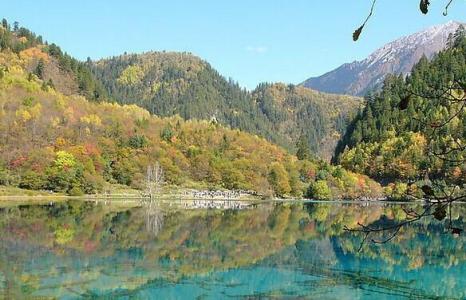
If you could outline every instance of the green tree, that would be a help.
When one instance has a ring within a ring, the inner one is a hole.
[[[289,181],[288,174],[286,170],[283,166],[283,165],[277,162],[276,162],[271,165],[271,166],[268,177],[270,185],[271,185],[276,195],[282,197],[289,194],[291,191],[291,187]]]
[[[36,67],[34,71],[34,74],[39,77],[39,78],[43,80],[44,79],[45,61],[41,58],[38,62]]]
[[[310,199],[325,200],[330,200],[332,196],[331,190],[330,189],[326,181],[324,180],[318,180],[312,183],[311,183],[306,193],[306,197]]]
[[[166,141],[167,142],[171,142],[172,139],[174,135],[174,133],[172,128],[169,124],[162,129],[161,136],[162,140]]]
[[[73,154],[69,153],[65,151],[59,151],[56,153],[56,157],[52,164],[46,171],[47,179],[47,188],[57,192],[70,193],[76,194],[81,188],[81,185],[83,181],[83,167],[81,163],[77,161]]]
[[[31,170],[27,170],[21,177],[19,185],[20,188],[28,189],[33,190],[38,190],[43,189],[46,185],[46,179],[44,175]]]
[[[301,135],[299,138],[297,143],[296,144],[297,152],[296,150],[296,155],[299,160],[309,160],[311,157],[311,151],[309,147],[308,140],[305,135]]]
[[[148,139],[143,135],[135,135],[131,137],[130,137],[128,142],[129,146],[135,149],[140,149],[146,147],[148,144]]]

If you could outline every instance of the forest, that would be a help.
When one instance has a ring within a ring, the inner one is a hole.
[[[119,184],[138,189],[143,188],[147,166],[158,162],[164,169],[167,184],[186,187],[254,190],[265,197],[299,197],[306,196],[320,199],[341,198],[356,198],[368,195],[381,196],[381,186],[366,176],[347,171],[312,156],[306,143],[300,143],[298,157],[258,136],[236,129],[227,128],[215,120],[185,120],[179,116],[159,117],[134,104],[121,104],[105,101],[98,101],[87,93],[96,94],[96,90],[80,89],[75,93],[68,94],[60,90],[55,82],[42,73],[41,61],[54,66],[55,58],[46,44],[37,44],[40,39],[31,34],[23,36],[20,29],[11,31],[4,27],[2,38],[11,42],[5,42],[0,55],[0,184],[32,190],[43,190],[72,195],[102,193],[109,185]],[[79,82],[82,75],[72,72],[67,74]],[[10,48],[17,43],[24,43],[31,47],[22,46],[15,50]],[[59,72],[70,71],[58,63]],[[29,45],[28,38],[37,41]],[[98,82],[87,86],[99,87]]]
[[[448,162],[458,159],[457,152],[441,158],[429,154],[455,145],[461,147],[466,133],[462,103],[441,103],[424,96],[452,81],[460,83],[453,91],[457,97],[463,95],[466,70],[466,41],[463,28],[450,38],[448,47],[430,60],[422,58],[407,77],[388,75],[381,90],[368,93],[364,100],[356,97],[326,94],[295,85],[263,83],[249,93],[232,80],[227,80],[206,62],[190,53],[156,52],[123,55],[97,61],[80,62],[15,22],[12,27],[5,19],[0,28],[0,184],[34,190],[44,190],[74,195],[97,193],[104,191],[108,185],[119,184],[139,189],[143,186],[146,166],[159,162],[166,173],[167,184],[187,187],[253,190],[266,197],[306,197],[318,199],[372,197],[381,197],[381,185],[385,186],[384,192],[390,199],[404,199],[406,192],[416,193],[428,176],[459,185],[465,184],[466,166]],[[449,123],[434,132],[427,124],[441,123],[448,119]],[[333,166],[327,162],[332,157]]]
[[[304,135],[308,145],[319,157],[329,160],[333,153],[337,141],[362,104],[362,98],[313,92],[300,86],[262,83],[252,93],[242,89],[234,80],[225,78],[221,75],[205,61],[189,53],[165,52],[149,52],[141,54],[127,54],[97,61],[80,62],[61,50],[55,43],[50,44],[16,22],[11,26],[4,18],[0,31],[0,49],[12,51],[19,55],[36,57],[24,68],[66,95],[80,94],[92,101],[116,102],[122,104],[135,104],[147,109],[150,113],[163,117],[179,115],[184,119],[208,120],[213,119],[226,126],[262,136],[269,141],[279,145],[290,151],[294,151],[296,142]],[[333,107],[338,107],[337,112],[333,111]]]
[[[189,53],[165,52],[148,52],[141,54],[127,54],[90,63],[90,67],[96,79],[101,81],[111,97],[120,104],[136,104],[159,116],[169,116],[178,115],[185,119],[217,120],[222,125],[259,135],[274,143],[279,145],[290,151],[295,151],[295,144],[302,135],[305,139],[307,144],[318,157],[330,160],[338,139],[363,103],[362,98],[322,93],[310,90],[300,86],[263,83],[251,92],[246,91],[231,79],[227,80],[206,62]]]
[[[450,37],[448,48],[439,53],[430,61],[423,57],[407,77],[388,75],[381,91],[367,94],[365,109],[358,114],[337,146],[334,162],[350,170],[363,173],[382,182],[395,184],[390,187],[403,194],[408,188],[415,190],[427,179],[437,179],[453,185],[462,186],[466,180],[466,166],[464,162],[464,141],[466,137],[466,113],[463,109],[466,90],[466,37],[464,28],[460,27],[454,36]]]

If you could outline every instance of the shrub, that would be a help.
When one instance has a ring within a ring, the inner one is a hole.
[[[0,185],[9,185],[10,183],[10,175],[8,170],[4,168],[0,165]]]
[[[130,136],[128,143],[130,147],[136,149],[140,149],[146,147],[148,144],[148,139],[143,135],[135,135],[131,137]]]
[[[406,193],[408,189],[408,185],[406,183],[398,182],[397,183],[393,183],[384,188],[384,192],[387,197],[392,200],[406,200]]]
[[[327,184],[327,182],[323,180],[318,180],[312,183],[311,183],[307,191],[306,196],[307,198],[321,200],[330,200],[331,196],[331,191]]]
[[[274,191],[277,196],[284,196],[290,193],[291,191],[291,186],[290,186],[288,174],[284,167],[280,163],[275,162],[271,166],[268,179],[270,184],[272,187]]]
[[[72,196],[80,196],[84,195],[84,194],[83,190],[79,187],[77,186],[73,186],[68,192],[69,195]]]
[[[20,180],[19,187],[22,188],[26,189],[35,190],[43,189],[46,185],[46,179],[43,175],[33,171],[29,170],[22,175]]]
[[[316,179],[319,180],[326,180],[328,178],[329,174],[327,170],[323,169],[322,169],[318,171],[316,175]]]

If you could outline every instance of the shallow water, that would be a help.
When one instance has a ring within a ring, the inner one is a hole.
[[[140,206],[78,201],[66,201],[54,203],[38,204],[4,205],[0,210],[0,297],[7,299],[53,298],[68,299],[91,298],[124,299],[197,299],[256,298],[394,299],[416,298],[421,299],[466,299],[466,239],[462,236],[457,237],[445,232],[445,222],[427,218],[405,228],[391,242],[381,245],[367,243],[358,251],[362,238],[361,234],[345,232],[344,226],[353,227],[359,222],[373,225],[392,222],[393,218],[400,220],[405,216],[400,204],[374,203],[370,204],[314,203],[264,203],[244,209],[185,209],[181,206],[164,204]],[[463,216],[466,212],[466,204],[453,205],[452,218],[455,226],[464,228]],[[413,205],[414,209],[422,210],[419,204]],[[383,236],[372,236],[379,240]]]

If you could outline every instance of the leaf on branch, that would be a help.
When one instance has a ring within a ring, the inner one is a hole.
[[[353,36],[353,41],[357,41],[358,40],[361,33],[364,27],[364,25],[361,26],[357,29],[354,31]]]
[[[423,192],[426,196],[430,197],[434,196],[434,191],[431,186],[427,185],[422,186],[421,188]]]
[[[370,11],[368,15],[362,25],[353,32],[353,41],[357,41],[358,40],[363,29],[366,24],[371,17],[373,13],[375,5],[377,1],[378,0],[372,0],[372,3]]]
[[[421,0],[420,3],[420,9],[423,14],[427,14],[428,12],[428,7],[430,4],[429,0]]]
[[[456,235],[460,235],[463,230],[464,229],[453,227],[452,228],[452,234]]]
[[[398,105],[399,110],[406,110],[410,101],[410,97],[409,95],[404,98],[402,99],[401,100]]]
[[[435,219],[437,219],[439,221],[443,221],[441,220],[445,219],[447,213],[445,208],[446,207],[438,205],[435,210],[433,216],[434,214]]]

